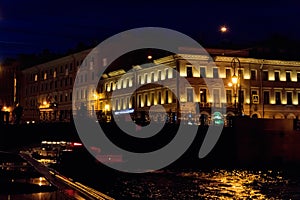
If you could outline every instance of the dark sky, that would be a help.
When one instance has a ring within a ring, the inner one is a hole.
[[[132,1],[72,0],[50,0],[0,0],[0,58],[11,56],[23,53],[39,53],[44,49],[48,49],[53,52],[64,53],[69,49],[74,47],[80,42],[89,43],[93,42],[97,44],[107,38],[122,31],[134,28],[151,26],[168,28],[179,31],[197,40],[200,38],[206,42],[211,43],[219,41],[221,37],[225,37],[229,40],[239,43],[246,43],[263,40],[273,34],[280,34],[298,40],[300,35],[300,4],[295,1],[260,1],[256,0],[252,1],[200,1],[202,0],[169,1],[157,0],[136,2]],[[229,30],[225,35],[221,35],[219,28],[222,24],[228,26]]]

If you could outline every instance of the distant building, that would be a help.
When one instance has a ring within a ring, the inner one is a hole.
[[[149,108],[153,106],[158,108],[152,112],[153,121],[166,121],[174,123],[179,119],[185,122],[195,124],[207,124],[214,123],[220,118],[225,121],[231,116],[240,115],[256,118],[300,118],[300,61],[290,61],[249,58],[247,51],[237,51],[213,49],[207,49],[209,56],[187,48],[182,48],[182,54],[166,56],[146,64],[136,65],[130,70],[120,67],[112,71],[106,70],[96,87],[90,83],[100,80],[99,74],[94,74],[101,68],[107,67],[107,61],[95,59],[92,54],[87,57],[91,50],[87,50],[29,68],[22,71],[23,78],[22,83],[21,100],[27,120],[48,121],[69,121],[72,117],[72,109],[75,115],[79,110],[84,108],[88,115],[96,115],[100,121],[108,121],[112,119],[112,113],[116,114],[119,121],[123,113],[129,113],[134,120],[149,121]],[[232,83],[232,79],[235,75],[237,79],[237,84]],[[80,65],[80,73],[75,80],[75,76]],[[78,85],[73,92],[74,82]],[[189,84],[184,83],[181,78],[187,80]],[[72,98],[76,98],[74,102],[72,106]],[[162,105],[165,110],[156,105]],[[187,58],[193,63],[187,62]]]
[[[73,86],[77,71],[79,67],[83,62],[90,50],[87,50],[80,52],[44,63],[22,70],[22,81],[20,94],[22,98],[20,99],[24,109],[23,121],[70,121],[72,114],[72,94]]]
[[[1,111],[0,124],[4,121],[5,123],[9,123],[12,119],[12,112],[15,106],[19,101],[19,94],[17,93],[19,90],[20,85],[18,81],[20,77],[19,70],[19,63],[16,61],[12,60],[8,60],[0,64],[0,109]]]

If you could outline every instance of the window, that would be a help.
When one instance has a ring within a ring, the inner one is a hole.
[[[158,81],[162,80],[161,79],[162,74],[161,71],[158,71]]]
[[[121,79],[120,84],[120,88],[118,89],[122,89],[123,87],[124,82],[123,79]]]
[[[206,78],[206,68],[204,67],[200,67],[200,77],[202,78]]]
[[[187,88],[187,102],[193,102],[193,89],[191,88]]]
[[[169,103],[168,98],[169,100],[169,94],[167,90],[165,93],[165,104],[168,104]]]
[[[35,74],[34,79],[34,81],[37,81],[38,80],[38,76],[39,75]]]
[[[291,72],[290,71],[286,71],[286,81],[289,82],[291,81]]]
[[[228,68],[226,68],[226,78],[229,79],[231,78],[231,70]]]
[[[264,99],[263,100],[264,104],[270,104],[269,93],[269,91],[264,91],[263,95]]]
[[[206,93],[206,89],[200,89],[200,102],[205,103],[207,102]]]
[[[47,72],[45,72],[44,75],[44,80],[48,79],[47,78]]]
[[[110,91],[114,90],[113,89],[113,82],[111,82],[110,85]]]
[[[281,92],[275,92],[275,101],[276,105],[280,105],[281,103]]]
[[[239,96],[237,97],[239,97],[238,101],[240,102],[238,103],[244,103],[244,91],[243,90],[239,90]]]
[[[213,78],[219,78],[218,68],[213,68]]]
[[[141,84],[141,76],[138,76],[138,84]]]
[[[244,79],[243,70],[241,69],[238,70],[238,74],[240,78],[240,79]]]
[[[161,104],[161,92],[158,92],[158,98],[157,103],[160,104]]]
[[[119,110],[119,103],[118,99],[116,99],[115,104],[115,110]]]
[[[232,90],[226,90],[226,102],[229,104],[233,103],[232,102]]]
[[[148,83],[148,74],[145,74],[144,77],[145,78],[144,83]]]
[[[151,105],[154,105],[154,93],[151,93]]]
[[[256,80],[256,70],[251,70],[250,80],[251,79],[252,80]]]
[[[121,110],[124,109],[124,100],[125,99],[121,98],[121,103],[120,108]]]
[[[300,82],[300,72],[297,72],[297,82]]]
[[[213,89],[213,103],[215,107],[220,107],[220,93],[219,89]]]
[[[144,96],[144,106],[148,106],[148,95],[146,93]]]
[[[153,84],[154,80],[154,72],[152,72],[151,75],[151,81]]]
[[[300,93],[298,93],[298,105],[300,105]]]
[[[286,93],[287,97],[287,105],[292,105],[293,101],[292,103],[292,92],[288,92]]]
[[[279,71],[276,71],[274,72],[275,76],[275,81],[280,81],[280,76],[279,78],[280,74]]]
[[[254,103],[260,103],[258,101],[260,100],[257,98],[258,96],[258,91],[256,90],[251,90],[251,102]]]
[[[193,77],[192,68],[193,67],[186,67],[187,78],[188,77]]]
[[[266,71],[263,71],[263,78],[262,76],[263,80],[264,81],[268,81],[268,71],[264,70]]]
[[[141,107],[141,95],[138,95],[138,107]]]
[[[169,79],[169,70],[167,68],[165,71],[165,79]]]

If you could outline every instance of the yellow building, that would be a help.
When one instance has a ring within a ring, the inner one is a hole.
[[[105,59],[100,60],[88,54],[92,51],[87,50],[26,69],[22,71],[24,79],[22,85],[21,102],[24,106],[27,120],[52,120],[70,121],[73,109],[74,114],[84,106],[90,116],[97,115],[99,120],[110,121],[113,113],[119,121],[124,113],[129,113],[136,120],[148,121],[151,115],[153,121],[162,121],[175,122],[179,119],[184,122],[195,124],[212,123],[215,116],[225,119],[231,116],[238,115],[261,118],[300,118],[300,61],[271,60],[250,58],[245,51],[231,51],[207,49],[210,56],[199,53],[180,54],[167,56],[154,60],[150,63],[132,66],[130,70],[120,67],[112,71],[106,70],[96,87],[94,83],[100,79],[98,72],[100,68],[108,67]],[[73,89],[74,81],[77,87]],[[80,65],[80,73],[77,73]]]

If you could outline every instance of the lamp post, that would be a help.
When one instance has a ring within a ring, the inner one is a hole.
[[[231,66],[233,69],[234,75],[233,73],[232,79],[232,83],[234,87],[234,102],[235,114],[239,116],[242,115],[242,98],[241,81],[241,76],[240,72],[238,71],[238,75],[236,75],[236,67],[239,70],[241,69],[240,60],[236,57],[234,57],[231,62]],[[238,104],[237,101],[237,96],[238,98]],[[238,93],[237,95],[237,91],[238,89]],[[239,90],[238,88],[239,86]]]

